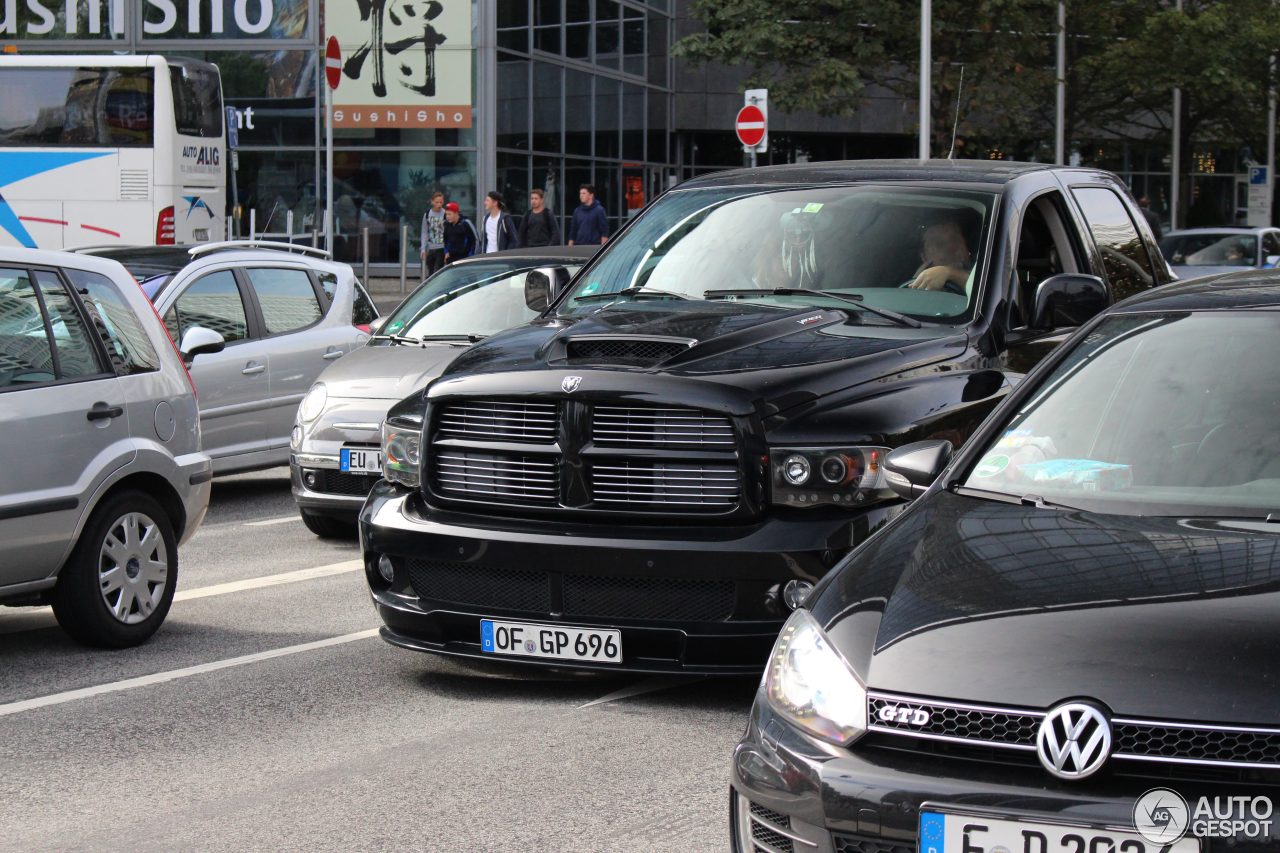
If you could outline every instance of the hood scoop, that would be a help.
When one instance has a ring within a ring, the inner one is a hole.
[[[698,342],[692,339],[655,336],[580,335],[567,338],[557,342],[564,348],[561,356],[567,365],[648,367],[660,364],[690,349]]]

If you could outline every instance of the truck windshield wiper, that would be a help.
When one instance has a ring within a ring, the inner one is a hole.
[[[588,294],[572,297],[576,301],[580,302],[597,301],[617,297],[644,297],[673,298],[683,300],[691,299],[688,295],[675,292],[640,286],[633,286],[614,292]]]
[[[890,320],[899,325],[914,328],[921,328],[923,324],[911,317],[886,309],[878,308],[865,304],[864,299],[861,295],[844,294],[801,288],[782,288],[762,289],[751,288],[743,289],[718,289],[705,291],[703,297],[709,299],[744,296],[748,297],[777,295],[781,296],[794,295],[802,295],[834,299],[851,304],[862,310]]]

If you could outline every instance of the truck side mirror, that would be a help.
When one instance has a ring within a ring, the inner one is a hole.
[[[1107,307],[1109,299],[1107,288],[1101,278],[1091,275],[1071,273],[1061,273],[1043,280],[1036,289],[1031,327],[1038,329],[1052,329],[1062,327],[1074,327],[1082,325]]]
[[[904,445],[891,451],[884,459],[886,484],[899,496],[908,499],[917,497],[924,493],[946,466],[951,457],[953,446],[949,440],[928,440]]]
[[[547,308],[559,293],[561,289],[570,277],[567,270],[562,267],[548,267],[531,270],[526,276],[524,286],[525,303],[529,309],[540,313]]]

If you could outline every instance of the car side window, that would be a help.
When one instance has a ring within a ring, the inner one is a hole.
[[[247,338],[247,317],[243,300],[233,273],[229,270],[220,270],[201,277],[185,290],[165,316],[164,321],[174,342],[180,344],[182,335],[191,328],[199,326],[218,332],[229,343]]]
[[[1036,290],[1040,283],[1051,276],[1066,272],[1079,272],[1079,266],[1067,230],[1063,224],[1063,199],[1058,192],[1049,192],[1030,202],[1025,209],[1019,233],[1014,266],[1014,280],[1010,296],[1009,329],[1023,328],[1031,322]]]
[[[12,269],[0,269],[0,389],[54,381],[57,377],[52,347],[46,327],[44,315],[34,287],[26,270]]]
[[[357,282],[355,283],[352,316],[352,324],[356,326],[368,326],[379,316],[373,302],[363,287]]]
[[[36,286],[42,298],[49,321],[56,353],[59,378],[94,376],[104,372],[96,354],[90,333],[81,315],[58,275],[48,270],[37,270],[33,273]]]
[[[1276,232],[1266,232],[1263,237],[1262,245],[1263,253],[1262,263],[1265,265],[1270,263],[1269,259],[1275,256],[1280,256],[1280,233]]]
[[[159,357],[138,318],[112,280],[98,273],[68,268],[65,273],[79,294],[119,376],[159,370]]]
[[[1101,255],[1114,300],[1118,301],[1153,286],[1156,282],[1153,265],[1136,227],[1119,196],[1111,189],[1100,187],[1079,187],[1072,191],[1083,212]]]
[[[246,270],[252,287],[258,299],[267,333],[274,334],[291,331],[311,325],[321,319],[323,312],[309,275],[304,270],[275,268],[251,268]]]

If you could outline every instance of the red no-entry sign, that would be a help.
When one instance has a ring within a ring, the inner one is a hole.
[[[339,85],[341,73],[341,54],[338,42],[335,36],[330,36],[327,41],[325,52],[325,73],[328,86],[331,90],[336,90]]]
[[[755,147],[764,139],[766,131],[766,119],[764,113],[756,106],[748,104],[741,109],[737,115],[735,123],[735,131],[741,143],[747,147]]]

